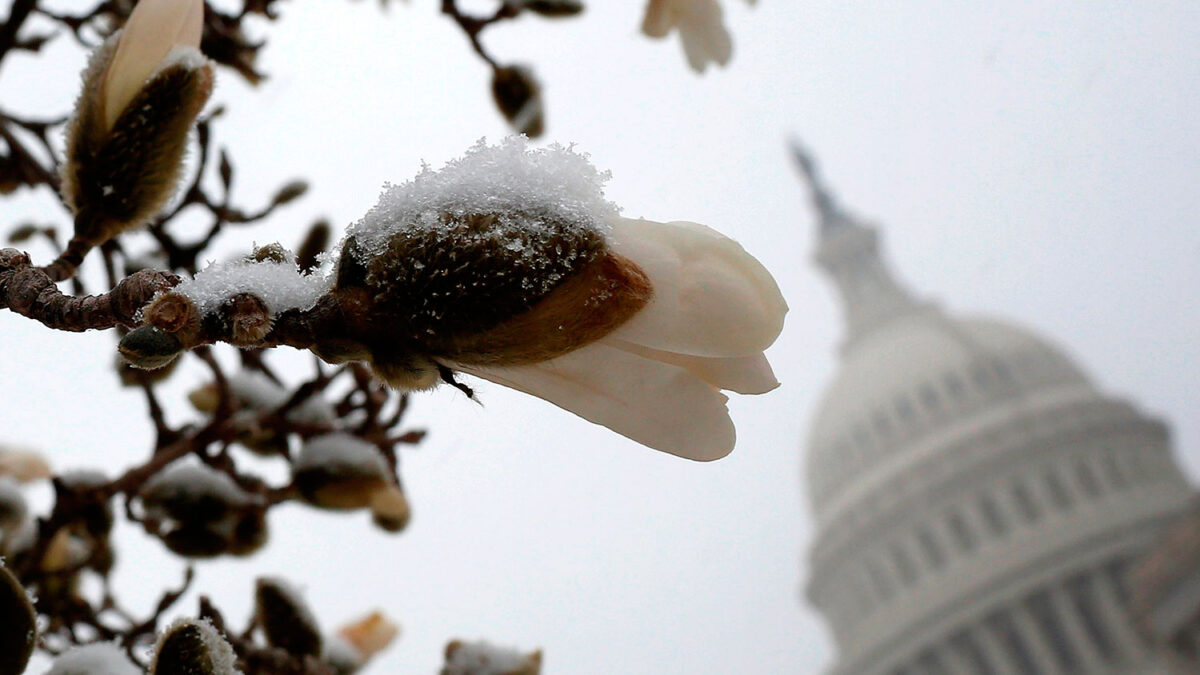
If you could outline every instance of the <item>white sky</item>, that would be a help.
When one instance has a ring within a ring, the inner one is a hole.
[[[416,397],[409,424],[431,429],[429,440],[403,457],[403,476],[415,510],[411,529],[397,538],[373,531],[365,516],[334,517],[290,506],[272,516],[272,543],[255,559],[200,564],[199,583],[238,624],[247,616],[253,574],[282,574],[297,583],[330,626],[377,606],[402,621],[406,633],[371,672],[435,673],[443,642],[455,636],[545,650],[546,673],[816,673],[834,657],[820,619],[800,603],[810,529],[800,468],[803,439],[816,399],[833,374],[841,320],[831,290],[809,262],[813,220],[782,143],[794,131],[816,152],[829,181],[851,210],[880,222],[892,264],[912,287],[955,309],[1007,317],[1069,347],[1101,386],[1172,422],[1182,464],[1200,477],[1200,416],[1194,391],[1200,378],[1200,119],[1199,4],[1175,3],[887,3],[764,0],[755,7],[724,1],[736,49],[731,67],[698,78],[687,70],[677,41],[652,42],[637,34],[642,3],[593,2],[583,19],[553,22],[529,18],[485,35],[498,58],[533,63],[546,88],[549,140],[575,142],[613,175],[608,194],[631,216],[702,221],[736,237],[774,272],[792,308],[783,336],[769,354],[784,386],[772,394],[731,401],[740,441],[730,458],[701,465],[651,451],[534,399],[481,383],[482,408],[451,391]],[[217,141],[232,146],[240,193],[251,206],[284,180],[303,175],[315,189],[264,228],[223,238],[220,252],[245,251],[250,239],[294,244],[318,214],[347,225],[373,204],[383,182],[409,179],[424,159],[438,166],[484,135],[496,140],[506,133],[487,92],[487,71],[432,0],[413,0],[381,14],[375,2],[287,2],[260,64],[273,78],[253,93],[233,74],[223,73],[214,101],[231,103]],[[146,453],[150,442],[139,395],[114,389],[112,336],[54,333],[0,312],[3,439],[45,448],[59,467],[94,466],[114,472]],[[83,58],[64,39],[45,61],[13,58],[0,74],[0,105],[24,114],[59,112],[73,99]],[[143,604],[180,574],[158,545],[126,529],[127,543],[116,574],[118,587]],[[2,229],[30,217],[66,223],[47,200],[0,201]],[[204,379],[200,368],[180,371],[166,396],[176,400]]]

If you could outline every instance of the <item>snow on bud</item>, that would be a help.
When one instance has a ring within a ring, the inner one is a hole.
[[[137,495],[145,519],[170,550],[187,557],[209,557],[256,548],[261,543],[258,529],[265,533],[265,521],[262,517],[260,500],[240,487],[227,475],[204,464],[176,462],[146,482]]]
[[[97,246],[125,230],[143,225],[157,215],[177,189],[188,133],[212,91],[213,75],[210,63],[199,51],[204,9],[204,0],[142,0],[135,8],[124,28],[105,41],[93,54],[83,75],[83,89],[66,132],[66,159],[62,168],[62,197],[76,215],[75,240]]]
[[[119,646],[114,642],[103,642],[74,647],[56,658],[51,668],[45,675],[144,675],[142,669],[134,665]]]
[[[537,675],[541,672],[542,652],[538,650],[528,654],[524,654],[512,649],[494,646],[485,641],[469,642],[454,640],[447,644],[445,651],[445,664],[439,675]]]
[[[260,578],[256,583],[255,608],[257,625],[261,628],[268,644],[299,657],[321,655],[323,642],[316,619],[296,589],[284,580],[276,578]]]
[[[0,656],[0,675],[21,675],[33,651],[37,636],[36,613],[23,586],[0,560]]]
[[[392,484],[391,472],[380,450],[374,445],[348,433],[336,432],[308,439],[301,448],[292,466],[293,482],[305,500],[318,507],[339,510],[359,509],[374,505],[376,493],[386,492]],[[384,503],[381,508],[387,509],[389,505]]]
[[[234,675],[240,672],[235,668],[236,656],[228,641],[206,620],[185,618],[175,622],[161,634],[155,646],[153,660],[148,675]]]
[[[260,343],[268,334],[275,317],[288,310],[309,310],[328,289],[330,283],[323,275],[301,273],[294,254],[276,244],[258,249],[249,256],[231,262],[210,264],[190,279],[185,279],[170,291],[160,294],[143,311],[143,324],[156,327],[174,336],[186,347],[195,346],[204,318],[220,313],[228,327],[228,341],[240,346],[252,346]]]

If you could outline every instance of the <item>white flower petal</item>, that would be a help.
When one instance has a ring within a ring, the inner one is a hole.
[[[781,330],[787,306],[774,280],[768,271],[736,242],[705,226],[687,222],[658,223],[653,221],[618,218],[612,221],[611,245],[614,251],[630,259],[648,274],[655,293],[648,305],[613,333],[612,337],[655,349],[696,356],[719,357],[750,356],[760,353],[773,343]]]
[[[767,359],[761,352],[752,356],[732,357],[700,357],[653,349],[625,341],[607,338],[603,342],[637,355],[684,368],[711,385],[720,389],[742,394],[762,394],[774,390],[779,384]]]
[[[454,368],[538,397],[652,448],[697,461],[711,461],[727,455],[734,446],[735,432],[725,404],[728,398],[688,370],[665,363],[648,359],[603,343],[595,343],[558,358],[533,365],[501,368],[486,368],[448,364]]]
[[[204,0],[141,0],[135,7],[122,31],[116,51],[106,73],[102,89],[104,100],[105,126],[110,127],[127,105],[151,76],[174,47],[179,46],[199,48],[203,27]]]

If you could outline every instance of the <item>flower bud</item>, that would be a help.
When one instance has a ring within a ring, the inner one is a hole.
[[[208,61],[199,52],[204,6],[203,0],[141,0],[123,29],[111,37],[95,51],[84,74],[84,85],[67,132],[66,160],[62,169],[62,197],[76,215],[75,239],[97,246],[128,228],[139,227],[157,215],[177,188],[188,133],[212,91],[213,75]]]
[[[7,567],[0,563],[0,656],[0,675],[19,675],[23,673],[36,643],[37,628],[35,611],[23,586]]]
[[[174,361],[184,348],[178,338],[159,328],[147,325],[132,330],[121,339],[118,348],[120,356],[131,366],[146,370],[161,369]]]
[[[491,87],[494,100],[498,108],[516,131],[532,138],[540,137],[544,131],[544,108],[541,95],[541,87],[530,69],[522,66],[504,66],[495,68]]]
[[[276,578],[260,578],[256,584],[255,603],[256,620],[269,645],[282,649],[295,656],[318,656],[322,650],[322,638],[315,618],[297,591],[284,580]]]
[[[373,504],[373,497],[378,492],[385,491],[391,484],[391,476],[384,457],[376,446],[347,433],[339,432],[314,437],[304,443],[293,464],[293,482],[307,502],[319,507],[338,510],[361,509]]]
[[[261,510],[260,500],[238,486],[229,476],[206,465],[177,462],[147,481],[136,497],[153,530],[173,552],[190,557],[212,557],[253,544],[254,537],[238,532],[246,527],[246,518]]]
[[[149,670],[150,675],[233,675],[238,672],[236,668],[236,656],[232,648],[222,635],[207,621],[202,619],[181,619],[170,626],[161,634],[155,646],[153,661]]]

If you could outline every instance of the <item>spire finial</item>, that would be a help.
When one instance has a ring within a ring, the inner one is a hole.
[[[794,162],[809,188],[811,201],[820,216],[820,225],[822,232],[830,229],[847,219],[845,214],[839,209],[832,195],[822,181],[815,159],[798,139],[793,137],[789,142]]]

